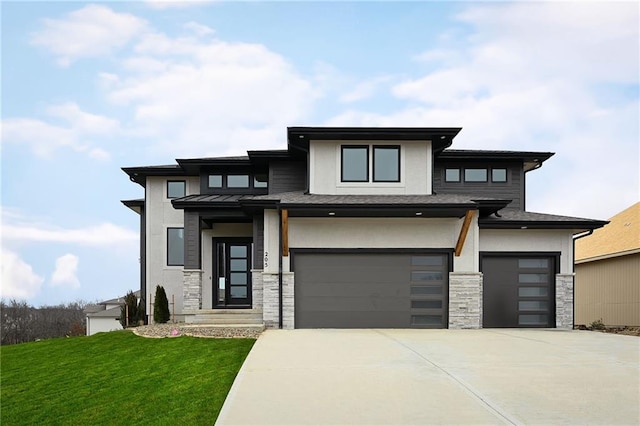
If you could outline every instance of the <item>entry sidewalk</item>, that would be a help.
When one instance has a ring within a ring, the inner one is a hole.
[[[640,425],[640,338],[583,331],[500,329],[466,330],[382,330],[268,330],[259,338],[240,371],[225,402],[216,425],[303,425],[512,424]]]

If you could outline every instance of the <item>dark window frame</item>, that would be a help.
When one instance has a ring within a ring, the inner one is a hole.
[[[186,180],[167,180],[166,185],[166,198],[169,199],[173,199],[180,198],[186,196]],[[183,195],[179,196],[170,196],[169,191],[169,187],[171,183],[182,183],[183,185]]]
[[[167,227],[166,230],[166,265],[169,266],[184,266],[184,259],[185,255],[184,250],[184,238],[185,236],[184,231],[184,227]],[[183,234],[183,256],[182,263],[171,263],[170,260],[169,255],[170,251],[169,248],[170,240],[169,235],[171,230],[182,230]]]
[[[383,183],[386,182],[394,183],[401,182],[401,145],[372,145],[372,182],[378,183],[381,182]],[[376,179],[376,166],[375,168],[376,160],[376,149],[395,149],[397,152],[397,179],[391,180],[380,179]]]
[[[507,183],[508,181],[508,173],[509,169],[505,167],[499,167],[493,168],[492,166],[491,171],[491,182],[494,183]],[[504,180],[498,180],[494,179],[494,171],[499,171],[497,170],[504,171],[505,175]]]
[[[489,169],[486,167],[472,167],[466,168],[465,166],[463,174],[463,178],[465,183],[488,183],[489,175]],[[466,174],[467,170],[484,170],[485,172],[485,176],[484,180],[468,180]]]
[[[445,167],[444,170],[444,181],[448,183],[459,183],[462,181],[462,177],[461,168],[459,167]],[[458,176],[457,180],[451,180],[447,178],[447,171],[449,170],[454,170],[458,172]]]
[[[370,163],[369,157],[370,145],[341,145],[340,169],[341,175],[341,182],[350,183],[366,183],[370,182],[370,173],[369,175]],[[365,180],[346,180],[344,177],[344,153],[345,149],[362,149],[366,150],[366,157],[365,155],[366,163],[366,176]]]

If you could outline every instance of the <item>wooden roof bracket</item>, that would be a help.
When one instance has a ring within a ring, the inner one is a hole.
[[[465,215],[465,216],[460,232],[456,245],[454,253],[456,257],[460,257],[464,244],[469,229],[474,215],[475,210],[468,210]]]

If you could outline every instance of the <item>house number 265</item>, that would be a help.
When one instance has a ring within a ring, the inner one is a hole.
[[[269,264],[269,254],[266,250],[264,253],[264,267],[265,269],[268,268]]]

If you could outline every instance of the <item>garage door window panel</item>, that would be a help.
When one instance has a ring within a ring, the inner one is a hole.
[[[411,285],[411,295],[417,295],[415,296],[426,295],[442,295],[443,290],[442,286],[419,286]]]

